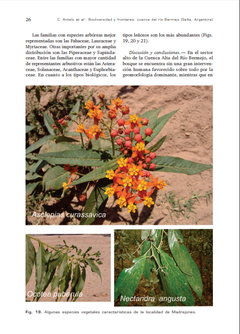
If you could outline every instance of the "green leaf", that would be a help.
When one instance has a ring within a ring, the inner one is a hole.
[[[42,160],[40,160],[38,161],[32,165],[31,166],[29,171],[32,173],[36,173],[40,170],[45,166],[47,165],[47,162]]]
[[[73,270],[73,274],[72,278],[71,287],[70,295],[68,296],[67,301],[72,297],[72,299],[73,299],[72,295],[74,294],[76,290],[75,288],[81,273],[80,270],[80,268],[78,264],[76,264]]]
[[[161,147],[167,136],[165,136],[163,137],[157,141],[154,145],[149,148],[147,148],[150,152],[154,152],[156,151]]]
[[[157,120],[159,112],[162,110],[162,107],[158,108],[160,109],[146,111],[146,112],[141,115],[142,120],[143,118],[147,118],[149,121],[154,119]],[[149,127],[148,125],[147,127]],[[148,124],[149,126],[149,123]]]
[[[154,139],[160,132],[167,122],[178,110],[177,110],[175,111],[174,111],[164,115],[157,119],[156,123],[151,127],[153,131],[152,135],[149,137],[148,135],[145,140],[144,139],[146,145]],[[150,127],[149,125],[148,127]]]
[[[71,119],[72,120],[68,121],[68,125],[67,129],[69,129],[71,126],[73,122],[74,119],[75,121],[78,116],[78,115],[73,115],[72,112],[75,112],[77,114],[79,113],[80,104],[80,100],[79,99],[71,110],[69,114],[69,116]]]
[[[66,269],[68,265],[68,256],[66,252],[63,256],[62,262],[56,276],[52,279],[51,286],[51,294],[55,289],[57,286],[58,288],[59,282],[63,276]]]
[[[26,286],[31,276],[33,268],[35,261],[36,252],[31,240],[30,239],[26,234]]]
[[[60,283],[59,292],[61,294],[60,301],[62,297],[63,292],[64,293],[65,293],[69,286],[70,280],[71,282],[72,267],[72,263],[70,262],[65,270],[63,277]]]
[[[82,274],[79,275],[78,281],[75,287],[75,290],[76,296],[75,296],[73,301],[76,301],[80,294],[83,289],[84,285],[85,285],[86,273],[85,266],[82,271]]]
[[[43,112],[44,119],[44,123],[46,127],[50,134],[51,135],[55,135],[55,132],[52,126],[54,124],[55,124],[54,120],[50,116]]]
[[[96,219],[96,216],[98,212],[103,212],[104,209],[108,200],[108,195],[105,194],[105,190],[106,191],[104,187],[105,187],[113,182],[112,181],[106,178],[99,180],[93,189],[87,201],[83,212],[83,216],[80,222],[80,225],[89,225],[93,223]],[[92,217],[88,217],[91,212]]]
[[[26,179],[27,181],[34,180],[40,178],[42,178],[42,176],[36,173],[32,173],[30,172],[26,174]]]
[[[40,182],[34,182],[36,183],[31,183],[26,185],[26,196],[28,196],[32,194],[32,193],[38,185]]]
[[[34,151],[39,148],[43,145],[47,143],[47,142],[52,140],[56,138],[58,136],[53,135],[50,135],[46,136],[42,138],[35,143],[29,146],[26,150],[26,155]]]
[[[52,189],[57,190],[62,188],[62,184],[65,182],[67,182],[67,177],[71,175],[70,174],[69,171],[65,171],[64,168],[63,168],[59,166],[55,166],[55,167],[48,169],[46,173],[44,174],[43,179],[44,186],[46,191]]]
[[[186,306],[194,306],[195,302],[190,288],[186,280],[185,276],[176,265],[173,259],[167,254],[161,250],[160,251],[161,262],[163,267],[163,273],[160,269],[159,272],[163,286],[165,292],[167,297],[172,297],[173,304],[169,302],[169,305],[176,305],[176,302],[179,301]],[[177,297],[182,300],[176,300],[175,296]]]
[[[32,126],[26,125],[25,132],[26,130],[26,134],[27,133],[34,129],[35,127],[36,129],[36,126]]]
[[[164,156],[157,156],[156,158],[151,161],[156,165],[155,171],[167,172],[176,173],[182,173],[190,175],[197,174],[208,169],[211,169],[212,167],[211,165],[207,165],[190,161],[180,158]]]
[[[95,265],[94,261],[87,258],[85,260],[89,265],[91,268],[92,272],[93,272],[97,273],[101,280],[102,283],[102,279],[100,270],[96,264]]]
[[[111,158],[112,158],[109,154],[105,154],[102,152],[98,152],[90,150],[80,149],[79,147],[79,150],[70,150],[59,152],[50,152],[46,154],[40,154],[36,156],[40,159],[45,160],[50,163],[59,164],[69,164],[72,166],[89,166],[96,167],[100,166],[105,165],[107,161]]]
[[[43,245],[40,241],[38,250],[37,252],[35,261],[36,271],[36,278],[35,276],[36,283],[35,288],[35,292],[41,292],[41,286],[42,282],[45,272],[45,267],[46,263],[45,256],[45,250]]]
[[[186,279],[194,291],[198,296],[201,300],[203,286],[201,277],[199,269],[183,244],[183,238],[179,230],[170,229],[168,232],[168,237],[169,247],[176,263],[185,276]]]
[[[136,259],[134,259],[135,264],[130,268],[126,269],[126,268],[121,272],[116,282],[115,283],[115,293],[114,300],[116,300],[117,299],[119,295],[121,295],[120,300],[120,306],[127,306],[129,303],[131,298],[132,298],[139,283],[144,270],[145,263],[146,259],[145,257],[139,257]]]
[[[87,182],[92,181],[98,180],[106,177],[106,171],[109,170],[113,169],[114,171],[118,166],[118,164],[117,159],[113,159],[113,160],[108,162],[104,164],[104,166],[98,168],[89,173],[76,181],[73,182],[72,185],[75,185]]]
[[[58,136],[56,139],[56,143],[65,142],[78,142],[79,144],[79,140],[74,139],[70,137],[65,136],[67,135],[61,135],[63,136]]]
[[[57,143],[53,146],[50,147],[46,153],[51,152],[60,152],[70,150],[82,150],[82,148],[78,145],[68,142],[59,142]],[[41,153],[43,153],[42,151]]]

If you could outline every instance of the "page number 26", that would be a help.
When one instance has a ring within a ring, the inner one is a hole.
[[[31,22],[31,18],[29,17],[24,20],[27,22]]]

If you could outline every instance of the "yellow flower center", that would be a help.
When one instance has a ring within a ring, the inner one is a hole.
[[[139,151],[143,151],[145,148],[145,143],[143,142],[139,142],[141,143],[137,143],[136,146],[137,150]]]
[[[131,212],[135,213],[136,209],[137,209],[136,205],[135,205],[132,203],[130,203],[127,208],[129,213]]]
[[[107,197],[111,197],[114,193],[115,192],[113,188],[106,188],[106,190],[105,194],[109,196]]]
[[[120,197],[118,200],[117,204],[118,204],[121,209],[122,207],[127,205],[126,199],[124,197]]]
[[[111,179],[110,180],[114,178],[115,174],[113,170],[111,170],[109,171],[108,169],[106,177],[107,178]]]
[[[151,197],[145,197],[144,204],[149,207],[154,204],[154,203]]]

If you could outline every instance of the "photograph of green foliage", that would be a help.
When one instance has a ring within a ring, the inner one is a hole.
[[[110,290],[110,240],[111,238],[109,234],[93,235],[84,234],[76,235],[26,235],[26,247],[25,251],[26,255],[26,268],[26,302],[74,302],[111,301]]]
[[[69,86],[28,86],[26,93],[26,225],[79,225],[102,224],[106,225],[117,224],[133,225],[152,224],[158,225],[181,224],[212,224],[212,87],[178,86],[132,86],[128,87],[108,86]]]
[[[115,249],[114,255],[115,259],[114,265],[115,269],[115,287],[114,294],[115,306],[213,306],[213,293],[212,289],[213,277],[213,265],[212,261],[213,251],[213,229],[185,229],[181,230],[173,229],[158,229],[136,230],[115,230],[115,241],[114,245]]]

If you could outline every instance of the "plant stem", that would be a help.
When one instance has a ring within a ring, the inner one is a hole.
[[[115,146],[113,137],[110,135],[111,137],[112,146],[113,156],[115,156]]]
[[[82,145],[83,148],[84,146],[83,136],[81,132],[80,134]]]

